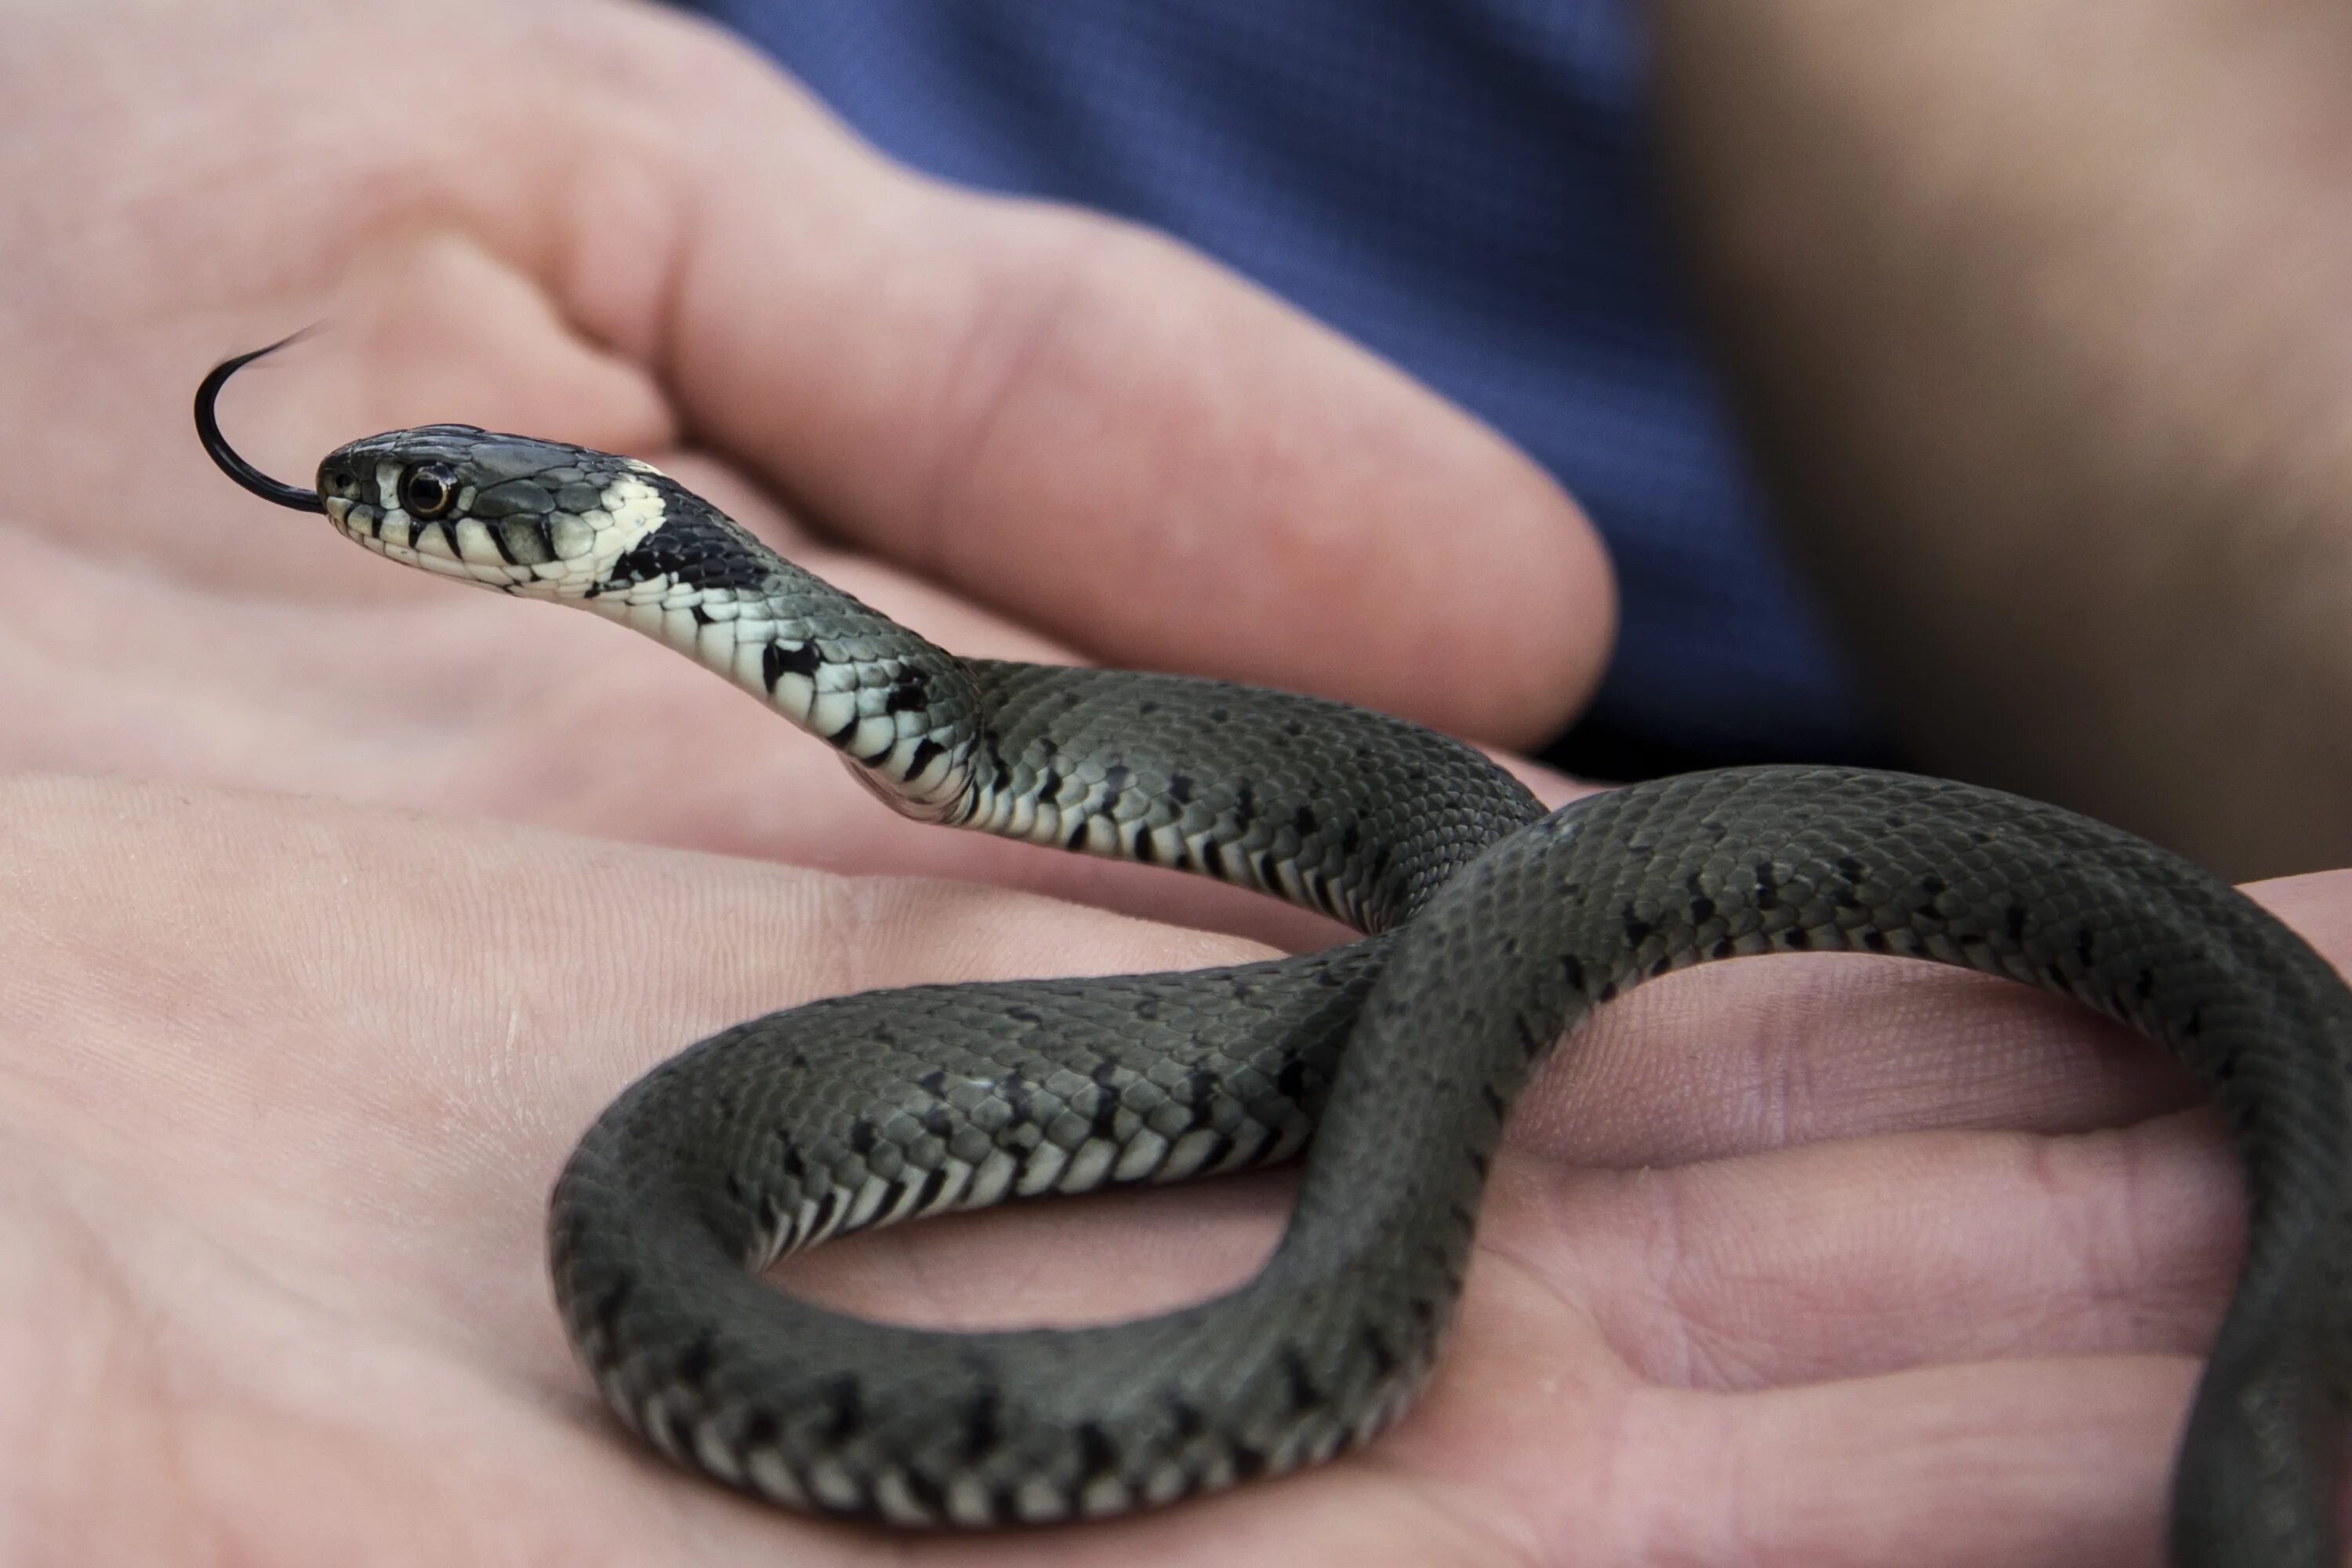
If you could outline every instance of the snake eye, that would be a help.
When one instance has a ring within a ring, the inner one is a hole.
[[[457,497],[459,488],[457,475],[448,465],[433,460],[413,466],[403,474],[398,489],[403,507],[412,517],[423,521],[436,520],[447,511]]]

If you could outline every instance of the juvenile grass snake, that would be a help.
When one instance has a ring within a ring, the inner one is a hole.
[[[196,395],[203,443],[232,479],[394,561],[510,595],[576,604],[666,641],[829,743],[883,800],[916,818],[1209,875],[1333,914],[1367,934],[1335,950],[1205,972],[904,989],[827,999],[739,1025],[689,1047],[632,1087],[587,1131],[555,1186],[546,1233],[556,1301],[577,1355],[619,1417],[678,1463],[791,1507],[906,1524],[978,1526],[1117,1514],[1321,1460],[1371,1437],[1425,1382],[1459,1296],[1483,1182],[1511,1102],[1552,1044],[1592,1009],[1643,981],[1702,961],[1767,952],[1847,950],[1925,959],[2007,976],[2077,999],[2177,1051],[2219,1101],[2246,1171],[2252,1222],[2243,1268],[2178,1451],[2170,1551],[2182,1568],[2335,1568],[2352,1231],[2352,994],[2306,944],[2228,885],[2143,840],[2054,807],[1949,781],[1816,766],[1702,772],[1616,790],[1548,814],[1518,783],[1463,743],[1332,700],[1161,675],[957,658],[822,582],[643,461],[450,424],[375,435],[329,453],[310,491],[268,479],[221,438],[213,403],[246,354],[215,368]],[[1096,1327],[953,1334],[866,1321],[794,1300],[756,1277],[781,1252],[924,1213],[1259,1165],[1309,1148],[1294,1214],[1263,1271],[1222,1297],[1157,1317]]]

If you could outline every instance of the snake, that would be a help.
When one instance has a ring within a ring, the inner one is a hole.
[[[1374,1439],[1428,1384],[1457,1311],[1484,1184],[1512,1105],[1537,1066],[1591,1013],[1642,983],[1705,961],[1838,950],[1922,960],[2005,977],[2074,999],[2171,1049],[2218,1103],[2246,1176],[2245,1258],[2176,1449],[2168,1550],[2179,1568],[2334,1568],[2347,1390],[2347,1268],[2352,1268],[2352,994],[2326,960],[2247,896],[2171,851],[2069,810],[1963,782],[1844,767],[1780,763],[1685,773],[1595,793],[1554,812],[1477,749],[1417,724],[1318,697],[1163,673],[958,658],[816,577],[645,460],[452,423],[394,430],[336,447],[306,489],[266,476],[226,443],[215,407],[228,377],[277,344],[216,364],[194,400],[201,445],[230,479],[394,562],[512,596],[574,605],[651,636],[728,679],[835,751],[873,794],[910,818],[1215,878],[1337,918],[1361,936],[1320,951],[1204,971],[897,988],[822,999],[725,1028],[653,1068],[593,1121],[555,1182],[545,1232],[553,1299],[576,1358],[619,1420],[677,1465],[788,1508],[914,1528],[1034,1525],[1127,1514],[1320,1462]],[[871,1321],[798,1300],[760,1277],[783,1253],[923,1215],[1261,1166],[1305,1153],[1292,1215],[1259,1272],[1213,1300],[1128,1322],[955,1332]]]

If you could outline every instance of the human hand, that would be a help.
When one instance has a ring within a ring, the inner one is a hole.
[[[541,1262],[544,1195],[578,1129],[622,1084],[700,1031],[830,991],[915,981],[1202,964],[1250,955],[1238,940],[1126,921],[1012,892],[820,873],[473,823],[134,785],[30,781],[0,785],[0,817],[16,826],[1,873],[0,1100],[10,1155],[0,1202],[0,1430],[20,1459],[0,1488],[0,1557],[11,1562],[498,1563],[848,1563],[884,1551],[875,1532],[769,1510],[660,1465],[609,1421],[562,1343]],[[1427,1398],[1368,1451],[1322,1469],[1109,1526],[892,1542],[912,1563],[2081,1564],[2154,1562],[2167,1458],[2234,1260],[2233,1182],[2213,1129],[2152,1048],[2025,988],[1886,959],[1789,956],[1710,966],[1648,986],[1605,1010],[1529,1092],[1496,1165],[1458,1333]],[[1256,1176],[956,1217],[858,1238],[793,1261],[792,1287],[846,1307],[940,1324],[1116,1317],[1192,1298],[1254,1268],[1279,1223],[1281,1179]],[[2266,898],[2337,957],[2352,952],[2352,874],[2271,885]]]
[[[1157,908],[1234,911],[1208,887],[1139,894],[1119,870],[916,829],[877,811],[829,757],[686,661],[609,627],[413,578],[239,492],[205,464],[188,428],[188,395],[213,361],[322,317],[330,331],[238,380],[224,413],[233,439],[266,467],[300,482],[332,444],[375,429],[449,418],[624,450],[656,459],[817,570],[961,652],[1159,665],[1341,695],[1504,744],[1539,739],[1570,713],[1597,677],[1611,630],[1607,567],[1576,511],[1523,458],[1364,353],[1176,247],[1077,213],[959,195],[888,166],[741,48],[668,13],[613,5],[302,6],[239,0],[203,10],[22,9],[0,19],[0,185],[21,220],[0,234],[0,416],[20,458],[0,512],[0,765],[140,774],[381,802],[857,869],[924,867]],[[777,495],[834,531],[824,545],[793,524]]]

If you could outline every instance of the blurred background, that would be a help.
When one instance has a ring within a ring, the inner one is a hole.
[[[996,0],[709,0],[698,7],[766,50],[891,155],[957,183],[1084,204],[1174,233],[1369,345],[1508,435],[1580,500],[1606,538],[1622,589],[1622,632],[1599,700],[1548,757],[1584,775],[1617,780],[1714,763],[1794,758],[1911,766],[1978,777],[2103,813],[2242,877],[2352,861],[2347,662],[2347,247],[2339,219],[2347,163],[2345,19],[2333,5],[2019,0],[1941,7],[1669,0],[1098,0],[1069,6]]]

